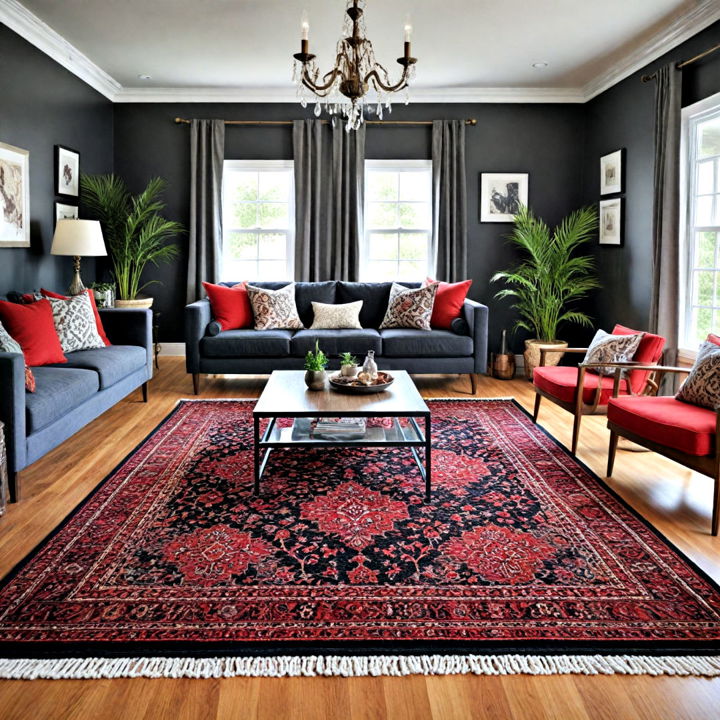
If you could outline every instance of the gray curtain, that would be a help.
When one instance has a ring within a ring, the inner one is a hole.
[[[436,279],[451,282],[455,282],[467,279],[467,224],[466,193],[465,138],[465,122],[461,120],[433,121],[432,142],[433,186],[432,190],[433,212],[433,226],[432,249]]]
[[[332,261],[332,277],[327,279],[354,281],[359,280],[359,250],[363,232],[364,174],[365,148],[365,124],[355,131],[346,132],[344,123],[338,122],[332,128],[333,149],[332,154],[332,171],[333,183],[331,200],[333,217],[330,250]]]
[[[665,362],[675,364],[677,360],[677,345],[679,326],[679,279],[680,267],[679,244],[679,205],[682,72],[672,63],[659,69],[656,74],[655,119],[654,145],[655,151],[654,180],[652,290],[649,329],[666,338]]]
[[[193,119],[191,123],[190,133],[191,151],[190,216],[187,289],[187,303],[193,303],[202,296],[202,281],[217,283],[219,278],[222,249],[222,178],[223,170],[225,126],[223,120],[203,120]]]

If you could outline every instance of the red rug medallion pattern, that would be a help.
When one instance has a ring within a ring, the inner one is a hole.
[[[720,639],[720,589],[545,434],[511,401],[430,401],[433,418],[433,501],[423,501],[423,483],[409,449],[289,449],[272,452],[259,497],[252,494],[252,403],[237,401],[184,402],[0,588],[0,653],[67,643],[136,645],[141,654],[173,642],[210,650],[215,642],[235,652],[285,643],[324,646],[403,648],[411,643],[449,647],[554,649],[713,650]]]

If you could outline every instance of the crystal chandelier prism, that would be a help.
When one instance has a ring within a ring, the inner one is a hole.
[[[382,119],[384,110],[391,112],[391,94],[406,89],[405,103],[409,102],[408,88],[415,75],[416,58],[411,57],[411,25],[405,24],[404,55],[396,60],[402,67],[402,73],[398,81],[393,83],[386,68],[376,60],[372,43],[367,37],[364,19],[364,0],[348,0],[341,39],[337,43],[334,68],[321,77],[315,55],[309,52],[309,24],[304,17],[302,24],[301,52],[294,54],[293,81],[298,87],[298,95],[302,106],[306,107],[309,101],[315,100],[315,115],[319,117],[324,109],[334,122],[335,116],[344,116],[346,131],[357,130],[364,121],[366,105],[369,112],[375,112]]]

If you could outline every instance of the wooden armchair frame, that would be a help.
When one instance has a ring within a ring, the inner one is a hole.
[[[710,477],[714,480],[713,507],[711,529],[712,535],[717,537],[720,524],[720,515],[719,511],[720,499],[720,409],[716,410],[715,433],[713,451],[711,455],[701,456],[694,455],[651,441],[613,423],[609,421],[607,425],[610,431],[610,436],[607,467],[607,478],[612,476],[619,437],[625,438],[639,445],[681,464],[695,471]],[[652,366],[654,371],[658,374],[658,385],[666,373],[675,374],[689,374],[692,369],[670,366]],[[618,397],[621,368],[617,367],[615,374],[615,381],[613,391],[613,398]],[[638,366],[637,369],[647,369],[651,366]],[[614,364],[608,363],[604,366],[613,366]]]
[[[578,376],[574,399],[570,402],[562,400],[534,386],[536,394],[533,413],[533,421],[537,423],[541,401],[543,397],[558,405],[572,414],[574,418],[571,447],[571,454],[576,455],[582,415],[601,414],[606,413],[605,406],[600,406],[600,401],[603,389],[599,382],[591,402],[586,404],[583,399],[583,392],[586,370],[600,367],[619,367],[617,375],[621,375],[622,368],[643,370],[649,368],[654,371],[658,366],[629,361],[622,363],[611,363],[593,364],[579,363],[578,368]],[[567,348],[563,349],[544,348],[540,349],[540,363],[538,367],[544,367],[547,353],[555,353],[587,354],[588,348]],[[640,394],[656,394],[660,385],[653,372],[648,378]],[[628,377],[622,378],[618,377],[615,381],[619,389],[620,380],[625,379],[627,394],[633,394]]]

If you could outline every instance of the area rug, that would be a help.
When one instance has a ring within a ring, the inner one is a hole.
[[[50,536],[5,579],[0,589],[0,678],[68,677],[459,673],[627,673],[720,675],[720,588],[542,430],[511,400],[432,400],[433,500],[424,503],[423,484],[410,449],[291,448],[272,452],[258,497],[253,494],[252,401],[184,401]]]

